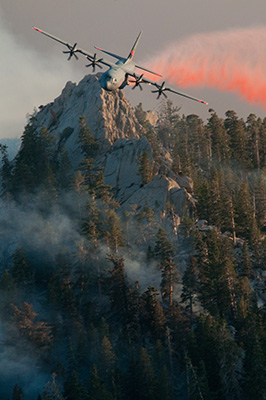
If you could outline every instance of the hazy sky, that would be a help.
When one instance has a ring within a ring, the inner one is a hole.
[[[60,94],[63,87],[68,80],[79,82],[85,74],[90,72],[84,65],[84,59],[67,61],[62,53],[63,47],[34,31],[31,27],[36,26],[53,34],[71,43],[78,42],[78,46],[89,51],[94,51],[93,45],[97,45],[122,55],[127,55],[139,31],[144,31],[135,56],[137,63],[144,62],[172,43],[177,43],[192,35],[206,33],[210,35],[217,31],[226,32],[233,29],[264,27],[266,17],[266,4],[264,0],[180,0],[74,0],[0,0],[0,44],[1,52],[0,75],[0,137],[21,136],[26,120],[26,114],[32,112],[34,108],[51,101]],[[259,107],[250,104],[237,95],[203,87],[191,87],[180,90],[208,101],[210,106],[223,118],[226,110],[233,109],[244,119],[252,112],[261,117],[266,116],[263,106]],[[144,87],[143,92],[126,88],[125,93],[134,106],[141,101],[145,110],[159,105],[149,87]],[[168,96],[176,106],[181,107],[181,112],[185,114],[195,113],[205,119],[209,117],[208,107],[173,95]]]

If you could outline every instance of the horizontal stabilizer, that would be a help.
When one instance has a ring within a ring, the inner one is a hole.
[[[161,77],[163,76],[159,74],[143,67],[142,67],[135,65],[135,67],[142,70],[157,76],[160,77]]]
[[[102,49],[98,47],[94,46],[96,50],[100,51],[106,54],[119,60],[125,62],[126,60],[126,59],[120,56],[108,51]]]

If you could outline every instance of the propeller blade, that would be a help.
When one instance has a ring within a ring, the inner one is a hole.
[[[134,80],[129,80],[130,83],[134,83],[134,85],[132,89],[133,90],[137,87],[139,87],[142,92],[143,88],[142,88],[141,84],[143,81],[143,75],[145,74],[140,75],[139,77],[134,74],[133,73]]]
[[[73,57],[71,56],[75,56],[76,60],[78,60],[78,55],[77,57],[76,53],[78,50],[77,48],[76,50],[77,43],[76,43],[72,46],[71,47],[68,43],[67,46],[69,49],[69,51],[63,51],[64,54],[69,54],[68,60],[69,60]]]
[[[93,57],[91,57],[87,56],[87,59],[91,62],[85,66],[88,67],[92,66],[93,70],[93,72],[95,72],[96,66],[100,68],[101,70],[102,68],[102,67],[99,63],[103,60],[102,58],[98,59],[97,58],[97,54],[95,53]]]

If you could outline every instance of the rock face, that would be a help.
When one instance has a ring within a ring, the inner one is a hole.
[[[151,147],[145,136],[141,138],[129,140],[125,139],[118,139],[114,144],[109,152],[104,157],[103,164],[105,168],[105,182],[113,187],[115,196],[119,201],[122,204],[130,198],[143,184],[141,175],[139,169],[139,159],[143,152],[147,152],[152,160],[152,154]]]
[[[67,83],[60,96],[51,103],[45,106],[40,106],[40,111],[36,117],[36,122],[41,129],[44,126],[53,134],[55,135],[58,145],[66,147],[71,161],[75,167],[79,161],[80,155],[77,143],[80,116],[85,116],[87,120],[89,128],[97,141],[101,143],[100,149],[102,154],[106,152],[114,143],[117,139],[124,138],[128,139],[139,138],[139,134],[141,127],[137,120],[133,109],[125,97],[122,91],[115,92],[115,93],[103,91],[99,83],[100,74],[95,75],[88,75],[83,78],[78,85],[71,82]]]
[[[104,169],[105,183],[112,186],[115,198],[121,205],[119,212],[128,211],[133,207],[137,207],[139,211],[148,207],[153,210],[157,220],[164,221],[172,231],[176,231],[181,217],[192,210],[194,206],[194,199],[188,192],[192,191],[192,182],[186,177],[180,177],[176,179],[164,175],[164,169],[159,170],[152,181],[144,185],[142,179],[139,162],[141,155],[146,151],[153,163],[151,147],[145,136],[141,136],[143,128],[138,122],[133,109],[125,97],[123,91],[119,91],[110,93],[102,90],[99,83],[100,74],[85,76],[78,85],[68,82],[59,97],[46,106],[41,106],[36,118],[38,130],[45,126],[55,137],[59,152],[65,146],[74,169],[77,169],[82,157],[78,141],[79,123],[80,116],[85,116],[89,128],[99,145],[99,149],[95,163]]]

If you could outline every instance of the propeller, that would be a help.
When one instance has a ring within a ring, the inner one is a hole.
[[[95,53],[93,57],[91,57],[87,56],[87,59],[91,62],[85,67],[88,67],[92,66],[93,70],[94,73],[95,71],[96,66],[98,66],[101,70],[102,68],[102,67],[99,63],[103,60],[102,58],[98,59],[97,58],[97,54]]]
[[[155,84],[157,88],[157,90],[153,90],[152,93],[158,93],[157,99],[159,99],[162,94],[163,94],[166,99],[167,97],[167,96],[164,92],[165,90],[169,90],[169,89],[164,87],[165,83],[164,81],[161,85]]]
[[[129,80],[130,83],[134,83],[134,85],[132,89],[132,90],[136,88],[137,87],[139,87],[142,92],[143,89],[141,85],[142,81],[143,83],[143,78],[144,74],[143,74],[138,77],[134,74],[134,76],[133,74],[134,80]]]
[[[69,54],[68,60],[69,60],[73,57],[71,56],[75,56],[75,57],[78,61],[78,58],[76,54],[74,54],[78,51],[80,51],[76,48],[77,44],[76,42],[73,46],[72,46],[68,44],[67,45],[68,49],[69,47],[69,51],[63,51],[64,54]]]

